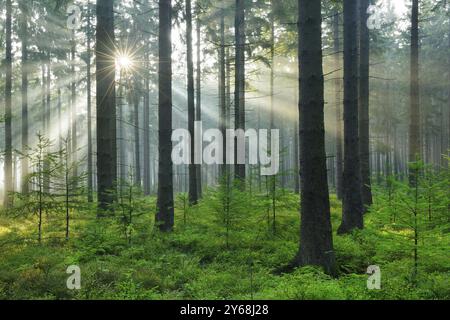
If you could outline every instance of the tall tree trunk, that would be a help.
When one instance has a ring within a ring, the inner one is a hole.
[[[325,142],[324,111],[324,82],[322,64],[321,17],[321,1],[299,0],[299,46],[300,98],[299,102],[300,132],[301,200],[301,218],[300,245],[297,260],[297,265],[315,265],[323,267],[327,273],[334,274],[335,270],[335,261],[332,238],[332,230],[330,218],[330,206],[328,193]]]
[[[47,131],[46,122],[46,95],[45,97],[46,91],[46,82],[45,71],[46,63],[43,57],[45,52],[41,51],[40,53],[41,57],[41,62],[40,60],[41,68],[40,66],[41,76],[41,89],[40,93],[41,99],[41,109],[40,113],[41,119],[41,127],[42,131],[38,131],[40,132],[40,134],[46,135]]]
[[[344,189],[343,200],[343,211],[342,222],[338,230],[339,234],[348,233],[355,229],[363,229],[363,207],[361,193],[360,165],[358,129],[358,56],[357,33],[358,9],[357,1],[351,0],[344,0],[344,137],[344,162],[343,185]]]
[[[342,200],[343,196],[343,158],[342,151],[343,153],[342,142],[342,111],[341,107],[342,101],[341,89],[342,91],[341,79],[337,78],[334,84],[335,88],[336,120],[336,186],[336,190],[337,198]],[[342,63],[341,62],[340,43],[339,20],[339,10],[334,10],[333,27],[334,46],[335,58],[335,64],[336,70],[340,68]]]
[[[87,153],[87,192],[88,202],[93,202],[93,160],[92,137],[92,104],[91,81],[91,17],[91,12],[90,1],[88,1],[87,26],[86,34],[87,36],[87,144],[88,148]]]
[[[28,59],[28,4],[23,0],[19,2],[21,12],[20,23],[20,27],[22,46],[22,69],[21,73],[22,83],[21,93],[22,103],[21,117],[22,125],[22,152],[26,155],[29,142],[28,131],[28,71],[29,64]],[[21,190],[23,194],[28,194],[29,190],[28,178],[29,172],[29,163],[27,158],[24,156],[21,160]]]
[[[236,52],[235,65],[235,128],[245,130],[245,56],[245,43],[246,39],[245,32],[245,0],[236,0],[235,29]],[[238,154],[237,142],[235,145],[235,176],[244,186],[246,177],[245,164],[237,164]]]
[[[151,193],[151,178],[150,149],[150,96],[149,98],[150,84],[149,73],[150,72],[146,71],[144,77],[144,88],[143,123],[143,136],[143,157],[144,155],[143,164],[143,177],[144,195],[149,196]],[[149,70],[149,57],[150,45],[148,41],[146,41],[146,45],[145,70]]]
[[[369,16],[367,12],[370,2],[369,0],[359,0],[359,8],[360,12],[359,25],[360,37],[359,41],[360,53],[360,61],[359,66],[360,70],[359,89],[359,130],[360,148],[361,184],[361,192],[363,208],[365,210],[372,205],[371,178],[370,165],[370,132],[369,127],[370,123],[369,118],[369,63],[370,47],[369,30],[367,26],[367,23]]]
[[[139,188],[141,185],[141,160],[140,139],[139,110],[140,98],[138,84],[138,80],[135,80],[135,89],[133,94],[134,100],[134,124],[135,156],[135,173],[134,177],[135,181],[135,186]]]
[[[173,166],[171,157],[172,149],[171,132],[172,134],[172,60],[171,62],[172,44],[171,37],[172,7],[171,0],[159,0],[159,102],[159,146],[158,193],[156,223],[161,231],[172,231],[174,224],[173,178]]]
[[[195,99],[194,76],[193,49],[192,32],[193,32],[192,21],[192,9],[191,0],[186,0],[186,23],[187,67],[187,92],[188,114],[188,126],[190,135],[194,140],[195,132]],[[190,151],[189,178],[189,203],[193,205],[197,204],[198,200],[196,165],[195,162],[195,148],[191,146]]]
[[[43,51],[45,62],[43,62],[42,71],[43,71],[42,76],[43,90],[42,94],[43,116],[43,134],[50,138],[50,121],[49,117],[50,113],[50,103],[51,99],[50,94],[50,79],[51,81],[50,72],[50,57],[49,52],[46,57]],[[43,192],[48,193],[50,189],[50,178],[48,173],[49,167],[49,162],[46,155],[48,151],[46,147],[43,167],[44,171],[43,178]]]
[[[447,147],[446,154],[448,154],[449,158],[447,161],[447,168],[450,169],[450,73],[448,73],[448,81],[447,85],[449,86],[448,89],[448,125],[447,130],[448,128],[447,137]],[[448,56],[448,67],[450,67],[450,30],[449,28],[448,38],[448,49],[449,47]],[[450,17],[449,19],[449,26],[450,28]],[[450,8],[449,6],[449,12],[448,12],[450,15]]]
[[[410,67],[411,76],[410,91],[410,114],[409,137],[409,162],[415,162],[419,160],[421,156],[421,138],[420,127],[421,123],[420,110],[419,79],[419,0],[412,0],[411,31],[411,44]],[[411,186],[415,186],[417,179],[418,170],[410,168],[409,181]]]
[[[97,163],[98,197],[99,205],[100,209],[105,210],[112,204],[115,198],[114,193],[117,174],[116,121],[115,66],[114,19],[113,4],[113,0],[97,0],[96,55],[96,85],[97,107]]]
[[[223,4],[220,10],[220,37],[219,60],[219,128],[222,133],[223,137],[226,137],[226,84],[226,78],[225,55],[225,14]],[[225,143],[222,150],[222,158],[223,164],[219,166],[219,179],[222,181],[227,173],[226,158],[227,157]]]
[[[77,116],[76,81],[77,77],[75,71],[76,47],[75,32],[73,29],[72,33],[71,56],[71,77],[72,75],[71,84],[71,130],[72,154],[71,158],[73,169],[72,176],[77,178],[78,174],[78,164],[77,166],[78,159],[77,154],[78,154],[77,131]],[[76,185],[76,179],[74,179],[74,185]]]
[[[150,51],[151,53],[150,41],[148,37],[146,37],[145,42],[145,64],[144,85],[143,118],[143,163],[143,187],[144,195],[149,196],[151,193],[151,161],[150,150],[151,146],[150,135],[150,70],[149,72],[150,64]],[[150,22],[150,17],[148,17],[146,21],[146,27],[151,29]],[[146,8],[151,8],[150,0],[145,1]]]
[[[120,70],[119,77],[119,89],[118,87],[119,95],[118,93],[119,101],[119,106],[118,125],[119,153],[118,151],[119,161],[118,165],[119,177],[119,182],[120,186],[119,191],[123,191],[122,190],[123,185],[127,179],[127,174],[128,170],[127,161],[126,145],[125,141],[126,137],[125,130],[125,119],[124,108],[126,101],[125,95],[127,94],[125,91],[125,87],[123,74],[123,70]]]
[[[272,0],[270,4],[271,5],[270,22],[270,85],[270,111],[269,120],[270,130],[275,129],[275,121],[276,123],[275,114],[275,97],[274,93],[275,63],[275,23],[274,0]],[[273,196],[276,189],[277,177],[268,177],[270,184],[270,189]],[[276,215],[275,205],[273,205],[273,220],[272,222],[274,227],[276,222]],[[280,165],[282,174],[284,174],[284,167],[283,165],[284,157],[280,158],[281,163]],[[281,129],[280,136],[281,142],[283,138],[282,130]],[[285,144],[281,143],[282,147]],[[273,230],[275,231],[275,226]]]
[[[198,122],[202,120],[201,107],[202,103],[201,102],[201,72],[202,74],[201,65],[201,31],[200,8],[198,2],[197,4],[197,13],[196,26],[197,46],[197,50],[196,55],[197,53],[196,80],[196,121]],[[202,196],[202,164],[196,165],[197,185],[198,198],[200,199]]]
[[[231,47],[227,46],[225,52],[225,67],[226,81],[225,88],[226,86],[225,95],[226,114],[225,117],[225,127],[229,129],[231,126],[232,121],[231,116],[231,76],[232,78],[231,71],[231,59],[230,48]],[[226,167],[227,174],[226,178],[227,188],[229,187],[232,169],[232,165],[227,164]]]
[[[300,156],[299,149],[299,123],[297,119],[300,119],[299,118],[299,114],[297,114],[297,118],[295,121],[294,128],[294,180],[294,191],[296,194],[300,194],[300,181],[299,176],[300,172],[299,163]],[[296,102],[298,105],[298,98],[296,98]]]
[[[59,150],[63,150],[62,139],[62,97],[61,88],[58,87],[57,92],[57,109],[58,129],[58,146]]]
[[[9,193],[14,190],[13,189],[12,142],[12,5],[11,0],[6,0],[6,38],[5,71],[6,75],[5,84],[5,150],[4,173],[5,180],[4,189],[5,193],[4,198],[4,206],[7,208],[11,206],[12,199]]]
[[[47,128],[46,135],[47,133],[48,138],[50,138],[51,132],[51,52],[49,51],[48,50],[46,60],[47,58],[46,83],[46,112],[45,112]]]

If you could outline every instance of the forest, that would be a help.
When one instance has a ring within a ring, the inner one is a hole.
[[[450,0],[0,0],[0,300],[450,300]]]

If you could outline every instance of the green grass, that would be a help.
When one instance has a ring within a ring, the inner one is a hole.
[[[116,218],[97,220],[92,210],[74,213],[71,230],[72,238],[67,243],[64,239],[64,217],[55,212],[46,217],[43,232],[44,241],[40,246],[36,241],[36,222],[34,217],[13,217],[1,215],[0,223],[0,299],[380,299],[450,299],[450,268],[449,251],[450,235],[441,228],[430,229],[421,241],[419,253],[419,271],[416,281],[411,281],[412,264],[412,247],[409,240],[398,240],[406,230],[395,230],[391,224],[381,222],[385,205],[377,202],[366,217],[366,229],[347,236],[336,236],[335,230],[339,226],[341,205],[332,195],[331,201],[335,251],[339,270],[338,278],[331,278],[318,269],[310,267],[300,268],[289,274],[276,275],[276,269],[289,263],[298,249],[299,218],[296,195],[288,194],[280,198],[277,216],[277,231],[274,235],[268,228],[266,210],[257,197],[249,197],[247,205],[233,218],[228,249],[225,240],[225,231],[217,214],[213,212],[207,199],[187,212],[187,223],[183,226],[183,212],[176,210],[176,228],[172,234],[160,234],[153,229],[154,199],[147,201],[148,213],[135,218],[131,233],[131,243],[125,238],[125,229]],[[74,264],[80,266],[82,290],[69,291],[66,287],[66,267]],[[382,273],[382,290],[367,290],[366,282],[368,277],[365,273],[369,265],[379,265]]]

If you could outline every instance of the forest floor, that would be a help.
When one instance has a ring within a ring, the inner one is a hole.
[[[176,227],[173,233],[164,235],[154,231],[154,199],[148,201],[149,212],[135,215],[133,224],[125,227],[120,219],[108,218],[97,220],[92,209],[72,213],[70,241],[64,239],[65,215],[51,214],[45,217],[42,244],[36,242],[37,221],[35,216],[19,217],[2,214],[0,218],[0,299],[450,299],[450,225],[447,218],[445,227],[428,228],[418,245],[418,276],[413,275],[413,253],[414,243],[411,239],[411,230],[385,222],[384,202],[375,198],[375,204],[366,217],[366,228],[351,235],[337,237],[336,230],[340,223],[341,203],[332,195],[331,202],[334,243],[339,274],[338,278],[331,278],[315,267],[300,268],[288,274],[277,274],[275,270],[289,263],[297,252],[299,232],[298,195],[286,194],[277,201],[276,228],[274,234],[266,209],[259,199],[252,199],[230,220],[229,245],[226,245],[226,234],[222,218],[213,211],[214,206],[206,200],[186,213],[180,209],[176,209]],[[65,283],[70,275],[65,272],[69,265],[79,265],[81,272],[81,290],[68,290]],[[368,290],[366,269],[372,265],[380,266],[381,273],[381,290]]]

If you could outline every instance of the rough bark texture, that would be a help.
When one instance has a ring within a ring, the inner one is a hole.
[[[294,191],[296,194],[300,194],[300,160],[299,162],[300,156],[300,152],[299,147],[300,149],[299,132],[299,117],[300,119],[299,113],[297,113],[297,117],[294,124],[294,180]],[[298,107],[299,102],[299,89],[295,87],[295,103]],[[297,79],[299,77],[298,73],[297,75]]]
[[[97,0],[96,55],[96,84],[97,106],[97,160],[98,200],[100,209],[106,210],[110,204],[112,204],[115,198],[114,194],[117,172],[116,124],[115,78],[115,56],[113,0]]]
[[[22,106],[21,110],[22,132],[22,152],[26,153],[29,142],[28,138],[28,66],[28,10],[26,1],[22,0],[19,3],[21,12],[20,23],[20,29],[22,45],[22,66],[21,75],[22,85],[21,90]],[[23,194],[27,194],[29,191],[28,179],[29,169],[29,163],[27,158],[23,157],[21,160],[21,190]]]
[[[342,131],[342,110],[341,79],[337,78],[334,83],[335,87],[336,118],[336,160],[335,158],[336,166],[336,192],[338,199],[342,200],[343,194],[343,154]],[[341,68],[341,58],[342,56],[340,52],[341,48],[340,43],[340,35],[339,28],[340,22],[338,9],[334,12],[333,25],[334,48],[335,56],[335,65],[336,69]]]
[[[360,70],[359,89],[359,128],[360,150],[361,180],[361,192],[363,207],[365,211],[372,204],[371,179],[370,164],[370,134],[369,127],[370,123],[369,118],[369,60],[370,51],[369,32],[367,25],[367,21],[369,17],[367,10],[369,6],[369,0],[359,0],[359,11],[360,15],[359,24],[360,37],[359,41],[360,55],[360,62],[359,66]]]
[[[300,150],[301,188],[301,218],[300,245],[297,260],[297,265],[313,265],[322,266],[326,272],[333,274],[335,269],[335,259],[332,238],[332,229],[330,219],[330,206],[328,193],[325,142],[324,113],[324,82],[322,64],[321,20],[321,1],[299,0],[299,50],[300,92],[299,108],[300,120]]]
[[[344,151],[343,196],[343,213],[342,222],[338,230],[338,234],[348,233],[355,229],[363,229],[363,208],[361,194],[360,166],[358,130],[358,61],[357,30],[357,1],[351,0],[344,0]]]
[[[158,104],[159,108],[159,140],[158,197],[157,204],[156,223],[161,231],[172,231],[174,224],[173,180],[173,168],[171,156],[172,150],[172,143],[171,139],[172,127],[172,69],[171,54],[172,50],[171,45],[171,11],[172,9],[171,0],[160,0],[159,5],[159,100]]]
[[[188,112],[188,127],[191,137],[194,137],[195,123],[195,99],[194,76],[193,49],[192,32],[193,32],[192,21],[192,9],[191,0],[186,0],[186,34],[187,56],[187,90]],[[195,164],[195,149],[192,144],[190,150],[189,179],[189,203],[194,206],[198,201],[197,180],[197,175],[196,171],[197,167]]]
[[[12,172],[13,174],[12,161],[12,108],[11,110],[12,102],[12,30],[12,5],[11,0],[6,0],[6,40],[5,71],[6,75],[5,84],[5,141],[4,176],[5,181],[4,188],[5,195],[4,196],[4,205],[7,209],[11,204],[11,199],[9,192],[13,191],[13,179]]]
[[[235,128],[245,130],[245,43],[246,39],[245,34],[245,7],[244,0],[236,0],[235,29],[236,52],[235,65]],[[246,175],[245,168],[245,164],[237,164],[237,142],[235,145],[235,177],[243,183],[244,183]]]
[[[419,0],[413,0],[412,3],[411,28],[411,46],[410,65],[411,79],[410,88],[410,116],[409,139],[409,161],[414,162],[419,161],[421,153],[420,125],[421,121],[420,114],[419,78],[419,20]],[[417,170],[411,169],[409,177],[410,184],[414,186],[417,179]]]

